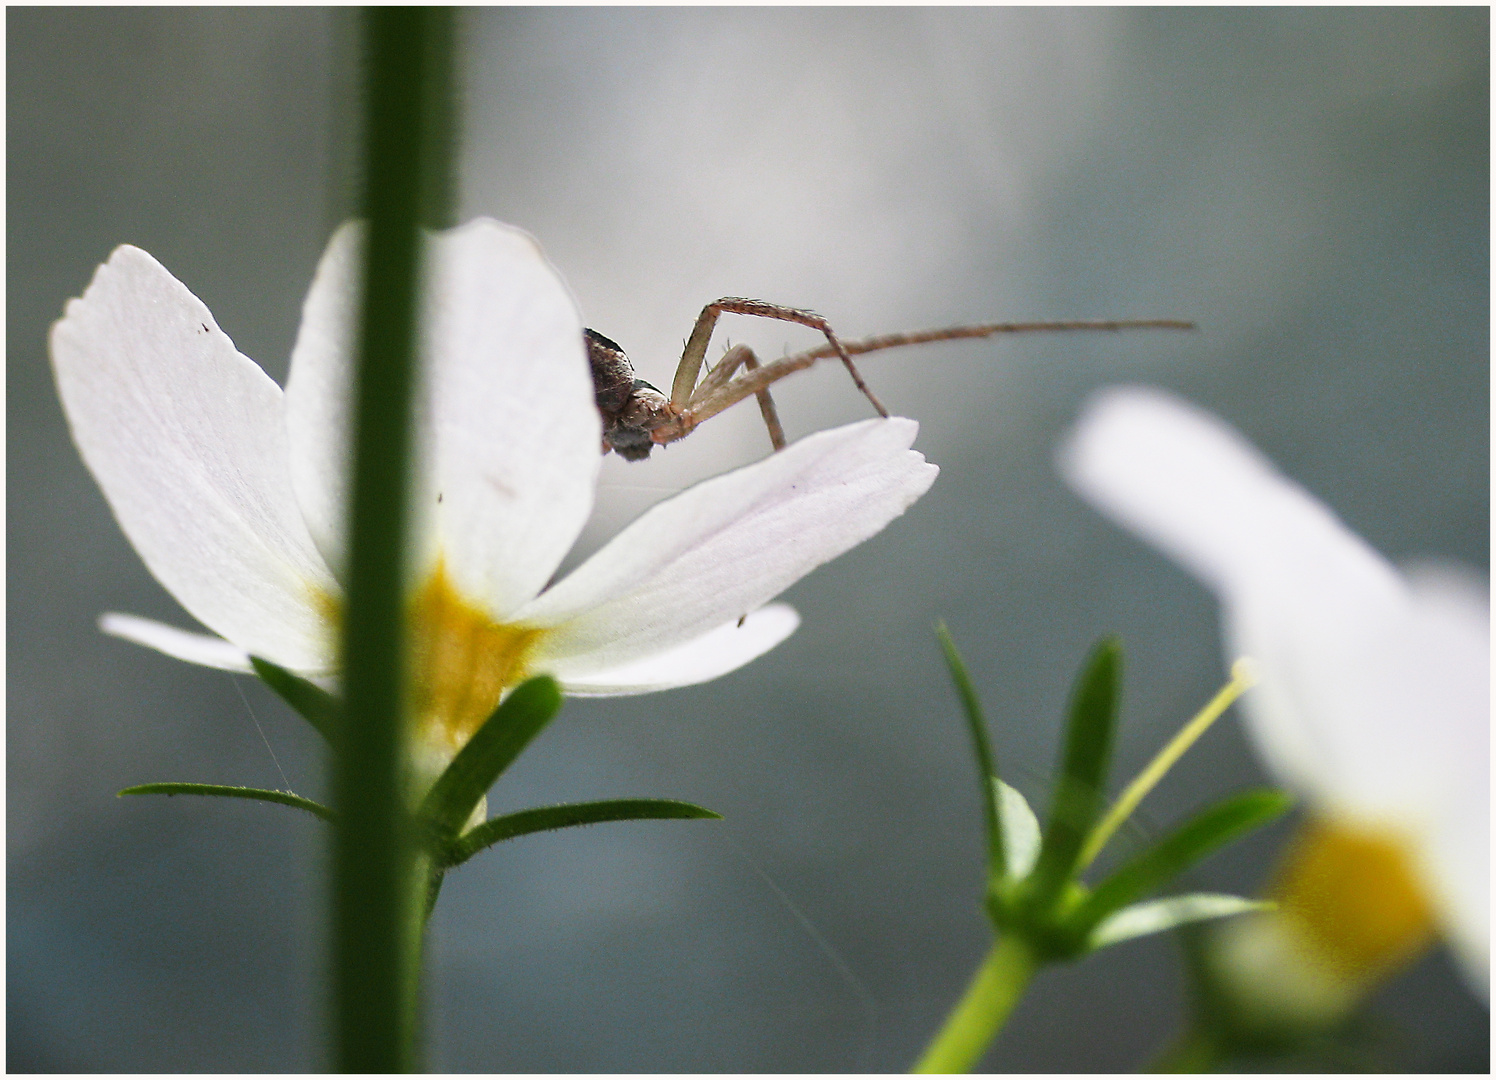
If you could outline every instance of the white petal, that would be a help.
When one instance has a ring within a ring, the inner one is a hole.
[[[1388,637],[1405,609],[1406,593],[1394,570],[1311,496],[1282,476],[1236,432],[1211,415],[1161,391],[1119,387],[1100,393],[1088,404],[1059,457],[1068,482],[1102,511],[1177,559],[1216,591],[1225,605],[1226,636],[1233,655],[1249,655],[1257,664],[1260,682],[1244,701],[1260,751],[1273,769],[1294,786],[1323,797],[1345,785],[1345,755],[1356,748],[1341,744],[1339,723],[1326,722],[1326,713],[1356,715],[1369,689],[1363,676],[1369,652],[1386,653]]]
[[[557,628],[545,643],[552,660],[574,658],[603,669],[647,658],[756,609],[810,571],[880,531],[928,489],[939,471],[909,448],[919,428],[911,419],[868,420],[815,434],[758,463],[700,484],[648,511],[578,569],[516,615],[514,621]]]
[[[1006,875],[1011,880],[1021,880],[1029,875],[1037,861],[1042,841],[1042,831],[1036,815],[1021,793],[999,779],[995,779],[997,809],[1000,816],[1003,837]]]
[[[1490,967],[1490,842],[1489,795],[1484,805],[1468,813],[1442,821],[1440,827],[1432,831],[1421,852],[1426,879],[1432,884],[1433,897],[1445,936],[1459,962],[1467,983],[1482,1001],[1489,1001]]]
[[[1255,585],[1261,579],[1294,575],[1294,585],[1328,579],[1326,586],[1341,591],[1396,592],[1396,578],[1391,566],[1303,489],[1279,473],[1265,457],[1224,422],[1175,396],[1150,388],[1122,387],[1101,391],[1089,401],[1059,456],[1061,471],[1073,487],[1102,511],[1173,557],[1218,591]]]
[[[601,428],[578,309],[565,284],[527,232],[483,218],[442,235],[435,252],[428,342],[430,393],[435,448],[433,486],[425,495],[438,500],[439,544],[455,583],[463,594],[485,602],[500,619],[533,598],[550,579],[589,516],[601,457]]]
[[[1268,903],[1225,894],[1194,893],[1142,902],[1122,908],[1105,918],[1093,931],[1088,943],[1092,949],[1099,949],[1138,937],[1169,930],[1190,923],[1221,918],[1271,907]]]
[[[233,672],[253,673],[248,652],[218,637],[189,632],[146,618],[120,613],[109,612],[102,615],[97,623],[102,632],[146,647],[186,662]]]
[[[1231,654],[1252,657],[1259,681],[1241,703],[1259,753],[1278,776],[1332,814],[1356,816],[1366,824],[1397,821],[1406,826],[1408,814],[1419,813],[1424,777],[1408,756],[1409,743],[1420,736],[1422,710],[1408,701],[1417,676],[1404,649],[1406,602],[1376,603],[1363,594],[1330,595],[1307,584],[1297,593],[1284,586],[1275,597],[1266,584],[1227,598],[1225,637]],[[1401,745],[1404,753],[1388,751]]]
[[[484,218],[430,237],[414,496],[424,511],[417,516],[417,547],[426,559],[440,555],[460,592],[501,620],[535,595],[556,569],[589,515],[600,458],[601,432],[577,307],[565,285],[528,233]],[[297,452],[297,489],[321,548],[340,565],[349,453],[349,391],[356,338],[364,228],[351,222],[334,235],[308,295],[288,383],[291,429]]]
[[[333,642],[317,598],[335,587],[311,540],[292,494],[281,390],[218,329],[206,307],[144,251],[123,245],[99,268],[83,298],[71,301],[49,337],[60,397],[75,441],[121,526],[153,575],[204,625],[246,649],[295,671],[320,671],[330,665]]]
[[[349,473],[350,387],[357,339],[362,277],[362,253],[367,229],[362,222],[346,222],[335,233],[322,256],[303,305],[302,317],[292,355],[285,394],[294,489],[310,532],[329,565],[339,574],[343,572]]]
[[[730,672],[765,654],[795,631],[801,621],[793,608],[783,604],[771,604],[748,615],[741,623],[736,620],[685,643],[645,659],[604,671],[587,670],[584,657],[575,662],[558,662],[556,674],[566,694],[574,696],[593,697],[633,695],[707,682]]]
[[[1471,574],[1449,566],[1419,566],[1408,571],[1414,610],[1410,650],[1427,683],[1422,698],[1425,736],[1409,748],[1422,759],[1417,763],[1428,780],[1428,796],[1434,805],[1433,820],[1423,851],[1425,868],[1449,938],[1473,988],[1485,1000],[1489,1000],[1490,903],[1490,632],[1488,587]]]

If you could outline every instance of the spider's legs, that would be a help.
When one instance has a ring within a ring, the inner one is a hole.
[[[757,391],[756,396],[774,451],[783,450],[787,444],[782,426],[778,417],[776,408],[768,388]],[[759,369],[760,365],[751,352],[746,350],[746,346],[739,346],[747,352],[743,362],[744,368],[750,371]]]
[[[731,348],[694,389],[683,412],[695,420],[696,407],[729,385],[740,367],[749,372],[760,370],[762,366],[748,346],[740,344]],[[754,390],[774,450],[779,451],[787,445],[777,411],[767,386]]]
[[[798,323],[821,331],[850,374],[856,386],[873,405],[880,416],[888,417],[887,410],[866,385],[851,358],[824,318],[811,312],[744,298],[726,297],[707,305],[700,314],[688,341],[672,385],[671,402],[677,409],[685,409],[691,400],[713,329],[720,314],[726,312],[769,318]]]
[[[956,326],[906,333],[891,334],[843,343],[826,331],[831,343],[761,364],[747,362],[752,355],[745,345],[735,347],[693,388],[718,310],[729,310],[728,303],[755,306],[751,314],[766,314],[756,308],[772,306],[753,301],[732,301],[729,297],[703,310],[677,373],[675,388],[686,387],[674,424],[659,427],[651,436],[658,445],[682,438],[701,423],[752,394],[762,395],[774,382],[831,356],[858,355],[897,347],[949,340],[986,338],[997,334],[1056,331],[1117,331],[1145,329],[1195,330],[1195,323],[1169,319],[1127,320],[1077,320],[1053,322],[1012,322]],[[789,309],[777,309],[819,321],[819,317]]]

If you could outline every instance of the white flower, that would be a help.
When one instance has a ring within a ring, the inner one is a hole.
[[[1299,855],[1286,874],[1300,882],[1341,860],[1383,859],[1394,849],[1483,998],[1489,983],[1489,603],[1487,589],[1448,571],[1401,573],[1222,421],[1162,391],[1114,387],[1090,402],[1060,455],[1061,469],[1072,486],[1106,514],[1179,561],[1222,599],[1227,654],[1253,658],[1260,683],[1244,700],[1251,736],[1269,767],[1307,801],[1320,837],[1342,838]],[[1382,918],[1396,905],[1384,896]]]
[[[472,735],[508,687],[533,674],[550,673],[573,695],[632,694],[707,681],[751,661],[794,632],[799,617],[784,604],[764,605],[800,577],[879,531],[929,488],[938,470],[909,448],[918,426],[908,419],[873,420],[815,434],[766,460],[698,485],[650,510],[562,581],[547,585],[590,513],[601,456],[600,428],[576,304],[533,240],[518,229],[481,219],[431,238],[423,336],[424,387],[418,411],[411,633],[424,769],[437,770]],[[334,235],[310,289],[284,392],[219,329],[205,306],[147,253],[120,246],[50,332],[57,385],[75,442],[122,528],[157,580],[216,638],[129,616],[105,616],[105,630],[191,662],[245,672],[253,655],[309,677],[336,677],[351,376],[364,230],[349,224]]]

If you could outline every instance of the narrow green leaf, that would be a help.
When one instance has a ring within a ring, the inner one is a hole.
[[[162,782],[132,786],[118,792],[118,796],[151,794],[226,797],[276,803],[305,810],[327,821],[334,821],[337,817],[330,808],[290,792],[237,786],[190,783]]]
[[[1038,861],[1032,876],[1031,902],[1040,908],[1049,906],[1060,896],[1076,870],[1083,845],[1101,809],[1115,729],[1120,691],[1122,656],[1120,640],[1109,636],[1098,643],[1082,670],[1072,694],[1065,744]]]
[[[1245,898],[1227,894],[1193,893],[1134,904],[1115,911],[1100,922],[1091,933],[1087,948],[1094,950],[1135,938],[1173,929],[1181,925],[1253,911],[1270,909],[1275,906],[1272,902]]]
[[[526,810],[494,818],[468,831],[452,844],[443,861],[445,866],[459,865],[479,852],[500,842],[531,833],[613,821],[663,819],[720,819],[722,815],[691,803],[659,799],[625,799],[560,805]]]
[[[550,676],[538,676],[519,685],[505,699],[447,767],[423,800],[419,815],[443,838],[451,839],[461,830],[477,805],[498,777],[553,718],[561,707],[562,697],[558,684]]]
[[[1130,860],[1108,878],[1099,884],[1066,920],[1067,929],[1079,939],[1088,938],[1103,919],[1164,886],[1189,867],[1223,845],[1282,814],[1292,802],[1289,796],[1279,790],[1263,789],[1239,793],[1201,812],[1149,849]]]
[[[1038,858],[1041,842],[1041,829],[1038,819],[1023,795],[1014,788],[999,779],[994,779],[993,784],[997,791],[997,804],[1006,845],[1008,879],[1016,881],[1023,879],[1031,872]]]
[[[333,743],[338,714],[338,703],[335,697],[314,684],[274,664],[257,657],[251,657],[250,661],[257,675],[279,696],[314,727],[329,743]]]
[[[943,622],[936,625],[936,633],[966,718],[979,771],[987,843],[988,871],[990,880],[999,880],[1006,876],[1006,864],[1003,827],[993,786],[997,779],[996,767],[987,732],[986,722],[978,696],[962,660],[946,627]]]

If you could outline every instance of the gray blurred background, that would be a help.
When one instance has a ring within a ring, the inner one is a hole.
[[[1212,597],[1087,509],[1055,478],[1051,452],[1088,391],[1121,380],[1165,385],[1223,414],[1386,554],[1488,562],[1488,14],[1472,10],[527,10],[466,12],[463,216],[490,214],[532,230],[575,292],[589,324],[625,345],[646,378],[665,386],[700,305],[723,294],[759,297],[822,311],[844,337],[989,319],[1171,316],[1198,320],[1197,334],[1035,336],[881,354],[863,370],[892,410],[921,420],[919,447],[944,470],[932,493],[882,534],[790,590],[805,625],[776,653],[717,683],[638,699],[573,703],[489,797],[495,811],[577,798],[677,796],[724,812],[726,822],[614,824],[523,839],[481,856],[450,877],[434,924],[429,1001],[431,1065],[442,1070],[902,1070],[922,1048],[987,948],[974,766],[929,627],[947,619],[986,700],[1004,773],[1034,800],[1044,796],[1069,679],[1094,638],[1120,631],[1130,661],[1117,773],[1119,785],[1224,679]],[[117,242],[144,246],[204,300],[241,349],[283,380],[303,294],[324,240],[353,204],[356,38],[347,11],[8,10],[8,1067],[28,1071],[306,1070],[320,1068],[322,826],[278,806],[113,797],[129,783],[173,779],[323,790],[320,745],[256,682],[187,666],[97,634],[93,622],[107,608],[191,624],[132,554],[69,441],[45,359],[45,330]],[[1127,1070],[1143,1063],[1176,1028],[1181,1001],[1177,944],[1165,935],[1043,973],[985,1065],[994,1070]],[[1437,952],[1387,987],[1373,1009],[1399,1068],[1485,1071],[1489,1019]],[[756,410],[746,405],[638,467],[610,458],[585,550],[668,492],[768,451]],[[1143,806],[1152,828],[1262,776],[1228,717]],[[777,394],[791,437],[869,414],[841,371],[798,375]],[[1192,884],[1250,891],[1269,867],[1282,827],[1204,864]],[[808,331],[730,318],[723,330],[769,355],[815,342]]]

